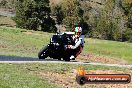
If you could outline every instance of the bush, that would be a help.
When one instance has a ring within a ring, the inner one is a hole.
[[[0,7],[6,7],[6,6],[8,2],[6,0],[2,0],[0,3]]]
[[[83,14],[84,12],[81,8],[81,6],[78,0],[63,0],[61,6],[61,7],[63,14],[63,18],[64,16],[63,20],[63,24],[65,24],[70,30],[71,31],[75,30],[74,29],[74,24],[77,23],[81,22],[81,21],[83,18]]]
[[[54,20],[50,17],[50,13],[51,11],[49,5],[49,0],[21,0],[17,2],[16,7],[16,17],[15,15],[14,19],[17,25],[17,27],[24,28],[32,30],[38,30],[39,28],[40,26],[42,31],[51,32],[56,32],[55,24]]]
[[[50,16],[45,19],[43,21],[41,25],[41,30],[47,32],[57,32],[57,29],[55,25],[55,22]]]
[[[36,24],[34,24],[35,20],[32,16],[33,11],[35,6],[35,3],[30,0],[29,1],[27,0],[24,1],[18,1],[16,4],[16,16],[13,18],[17,25],[16,26],[20,28],[33,29],[35,29],[31,26],[34,25]]]
[[[36,31],[37,30],[39,26],[39,22],[38,18],[29,18],[26,23],[26,28],[28,28],[30,30],[31,29]]]
[[[74,24],[80,21],[79,20],[77,17],[72,17],[74,16],[70,17],[72,16],[68,16],[64,18],[63,23],[64,24],[71,30],[66,30],[69,31],[74,31]]]
[[[132,42],[132,29],[127,29],[124,34],[126,40],[130,42]]]

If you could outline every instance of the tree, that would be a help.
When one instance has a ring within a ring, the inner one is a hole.
[[[1,8],[2,7],[6,7],[6,6],[8,2],[6,0],[2,0],[0,3]]]
[[[50,11],[49,0],[19,0],[16,5],[16,15],[14,19],[17,24],[17,27],[29,29],[34,30],[39,30],[39,27],[41,27],[41,30],[44,31],[51,32],[55,32],[56,30],[55,24],[54,20],[50,17],[51,9]],[[47,29],[44,29],[45,28]]]
[[[123,34],[123,41],[127,41],[132,43],[132,29],[129,28],[125,30]]]
[[[51,2],[51,7],[52,15],[56,17],[56,20],[57,24],[61,25],[60,24],[65,26],[67,29],[67,31],[74,31],[75,24],[81,23],[80,24],[80,26],[83,27],[83,34],[87,34],[87,33],[89,30],[89,25],[87,23],[86,21],[85,23],[86,19],[85,21],[83,17],[84,11],[83,9],[82,9],[80,1],[76,0],[63,0],[62,2],[58,4],[52,3]]]
[[[124,22],[121,11],[119,7],[117,7],[118,3],[118,1],[114,0],[107,0],[107,2],[105,4],[103,9],[101,9],[101,11],[99,13],[98,18],[97,16],[95,23],[97,24],[94,24],[94,28],[93,29],[95,30],[92,30],[92,35],[93,37],[102,39],[115,40],[122,41],[122,35],[124,31],[124,27],[125,28],[122,22],[123,20]]]
[[[64,17],[64,13],[63,15],[62,9],[60,5],[57,5],[55,8],[56,13],[55,14],[57,18],[57,24],[62,24],[63,19]]]
[[[81,22],[81,21],[83,18],[83,13],[84,13],[82,9],[81,8],[79,1],[75,0],[63,0],[61,6],[63,13],[64,19],[63,20],[63,24],[64,24],[72,31],[74,27],[74,24],[80,22]]]

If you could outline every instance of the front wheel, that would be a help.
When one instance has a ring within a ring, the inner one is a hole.
[[[39,52],[38,55],[39,60],[40,59],[44,59],[49,56],[47,55],[48,47],[48,46],[43,47]]]

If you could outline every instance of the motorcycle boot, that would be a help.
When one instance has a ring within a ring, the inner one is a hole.
[[[75,60],[75,58],[72,54],[70,57],[70,60]]]

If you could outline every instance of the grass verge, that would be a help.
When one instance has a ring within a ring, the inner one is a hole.
[[[52,85],[52,83],[47,82],[47,79],[44,79],[39,76],[38,77],[38,73],[43,72],[51,72],[53,73],[64,74],[65,72],[69,72],[73,70],[74,69],[76,69],[81,66],[80,65],[64,64],[45,64],[36,63],[32,64],[0,64],[0,87],[3,88],[58,88],[58,86],[54,85]],[[114,67],[98,66],[87,65],[83,65],[83,68],[87,70],[87,71],[90,70],[111,70],[122,71],[126,72],[124,71],[129,71],[130,69]]]
[[[0,55],[4,55],[19,56],[33,57],[37,57],[37,54],[41,48],[49,43],[50,37],[53,35],[50,33],[41,32],[37,31],[34,31],[22,29],[7,27],[0,27]],[[85,45],[83,53],[87,54],[91,53],[99,56],[103,56],[115,58],[119,59],[123,59],[131,63],[132,63],[132,45],[131,43],[123,42],[110,41],[106,40],[102,40],[86,38],[85,41]]]
[[[0,88],[58,88],[58,86],[52,85],[45,79],[42,79],[38,77],[35,73],[37,70],[33,70],[35,69],[35,66],[30,64],[31,65],[23,64],[0,64]],[[31,66],[32,68],[32,69],[30,68]]]
[[[44,45],[48,44],[51,34],[47,33],[38,32],[22,29],[15,28],[3,27],[1,28],[0,26],[0,52],[1,50],[0,55],[5,55],[18,56],[33,57],[37,57],[37,54],[39,51],[43,46]]]
[[[93,53],[97,55],[111,57],[119,59],[123,59],[131,63],[132,61],[132,43],[123,42],[111,41],[106,40],[92,39],[89,38],[87,39],[86,40],[84,51],[86,53]]]

